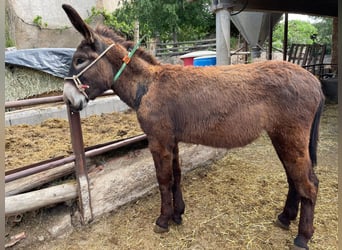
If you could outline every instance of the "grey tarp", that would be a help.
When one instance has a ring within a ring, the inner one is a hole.
[[[5,63],[7,64],[23,66],[31,68],[45,72],[53,75],[59,77],[64,78],[68,73],[71,62],[75,49],[71,48],[40,48],[36,49],[29,49],[6,51],[5,54]]]

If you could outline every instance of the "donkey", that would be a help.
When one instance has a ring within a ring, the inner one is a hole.
[[[181,173],[178,150],[178,142],[184,142],[226,148],[243,147],[259,137],[262,131],[266,131],[285,169],[289,188],[284,208],[277,218],[277,224],[283,228],[288,229],[292,220],[296,219],[301,202],[298,234],[294,241],[294,247],[298,249],[308,249],[308,243],[314,232],[313,222],[314,210],[318,189],[318,180],[314,172],[320,118],[324,103],[324,97],[318,80],[309,72],[294,64],[282,61],[271,61],[241,65],[206,67],[185,67],[178,65],[161,64],[143,49],[139,49],[135,55],[127,57],[127,48],[131,48],[132,44],[117,36],[105,27],[94,30],[88,26],[71,6],[63,4],[63,8],[74,27],[85,37],[74,54],[69,74],[64,83],[64,99],[73,111],[79,111],[86,107],[88,101],[94,99],[105,91],[111,89],[129,106],[135,110],[141,127],[148,139],[150,151],[154,161],[161,198],[161,208],[160,215],[157,219],[154,231],[160,233],[168,231],[170,220],[180,225],[185,208],[180,184],[181,180]],[[113,80],[118,71],[121,75]],[[123,71],[122,65],[127,66]]]

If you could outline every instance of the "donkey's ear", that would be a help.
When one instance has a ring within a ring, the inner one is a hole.
[[[65,4],[63,4],[62,7],[66,13],[69,19],[73,25],[84,37],[89,43],[94,43],[94,35],[92,29],[85,23],[77,12],[72,6]]]

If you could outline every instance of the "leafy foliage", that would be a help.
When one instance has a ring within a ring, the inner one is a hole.
[[[5,46],[6,48],[10,47],[14,47],[15,46],[15,42],[13,38],[11,36],[10,30],[10,26],[9,21],[7,8],[5,14],[6,15],[5,20]]]
[[[309,22],[297,20],[292,20],[288,22],[288,42],[289,46],[294,43],[305,44],[311,44],[314,42],[311,38],[312,35],[318,33],[317,28]],[[277,24],[273,33],[273,47],[280,49],[282,49],[283,40],[284,36],[284,26],[283,22],[281,22]]]
[[[109,13],[103,10],[99,10],[93,9],[91,18],[97,15],[103,15],[105,24],[125,34],[129,39],[133,39],[134,29],[134,22],[138,19],[140,26],[140,33],[152,37],[159,37],[161,41],[176,41],[193,40],[203,38],[207,36],[215,31],[215,15],[209,11],[211,0],[200,0],[190,3],[184,0],[170,1],[172,0],[121,0],[121,7],[112,13]]]
[[[91,16],[85,20],[89,24],[94,18],[98,16],[102,16],[105,25],[114,29],[120,32],[121,32],[130,38],[132,38],[134,30],[133,29],[133,20],[130,22],[120,21],[120,17],[119,19],[114,13],[111,13],[105,10],[100,10],[93,7],[91,10]]]
[[[41,29],[42,27],[46,27],[48,26],[46,22],[43,23],[42,18],[41,16],[37,15],[33,20],[33,24],[34,24],[40,28]]]
[[[315,17],[314,16],[315,23],[314,21],[313,25],[317,30],[317,38],[316,42],[320,44],[326,44],[327,46],[327,53],[331,54],[332,38],[332,32],[333,22],[333,18]]]

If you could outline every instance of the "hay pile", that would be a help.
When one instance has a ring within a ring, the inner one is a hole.
[[[92,224],[78,229],[65,239],[42,242],[30,247],[25,246],[25,249],[71,250],[78,249],[199,249],[285,249],[292,244],[293,240],[297,233],[298,220],[292,224],[288,232],[273,225],[276,215],[281,212],[287,192],[287,186],[285,174],[270,142],[267,136],[263,136],[252,144],[242,148],[232,150],[221,160],[212,165],[195,170],[183,178],[183,188],[186,210],[182,226],[171,226],[170,232],[162,235],[153,233],[153,224],[159,213],[160,200],[158,191],[123,207],[114,213],[104,216]],[[321,125],[321,132],[316,172],[320,180],[320,187],[315,214],[314,226],[316,230],[313,238],[309,245],[310,249],[337,249],[337,187],[338,183],[337,174],[337,105],[331,105],[326,107]],[[33,225],[35,229],[39,228],[41,221]],[[14,249],[20,249],[19,245]]]
[[[57,92],[63,90],[63,79],[54,76],[44,72],[25,67],[19,66],[5,66],[5,101],[12,101],[24,99],[37,96],[39,95]]]

